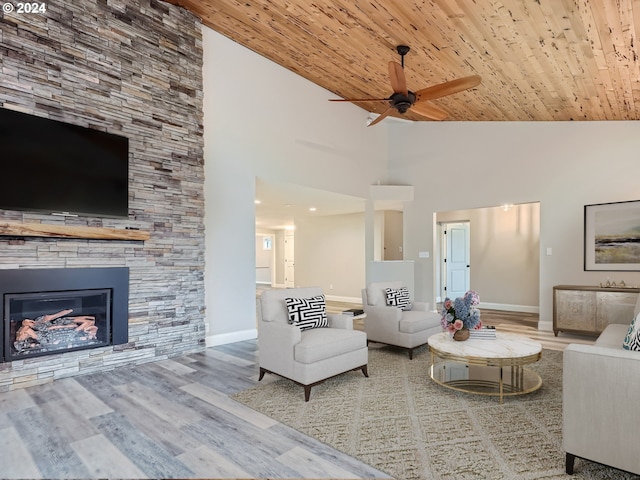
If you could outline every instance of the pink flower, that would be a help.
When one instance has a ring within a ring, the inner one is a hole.
[[[455,333],[456,329],[453,323],[452,325],[451,323],[447,325],[447,330],[451,333]]]
[[[453,303],[450,299],[446,299],[445,303],[444,304],[444,308],[448,310],[449,309],[452,307]]]
[[[458,330],[462,329],[464,325],[462,320],[458,319],[453,323],[454,330]]]
[[[482,321],[481,320],[477,322],[479,323],[473,328],[476,330],[478,330],[482,328]]]

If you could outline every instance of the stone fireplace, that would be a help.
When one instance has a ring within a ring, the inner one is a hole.
[[[128,307],[129,275],[128,268],[110,268],[22,269],[0,271],[0,296],[2,300],[3,322],[0,334],[0,361],[5,362],[71,351],[123,344],[128,342]]]
[[[129,209],[127,218],[59,217],[39,212],[0,210],[0,223],[20,224],[23,230],[0,234],[0,308],[4,308],[4,293],[29,292],[58,292],[58,286],[15,290],[13,281],[3,281],[10,269],[35,270],[43,276],[48,269],[92,269],[107,267],[129,267],[128,295],[112,294],[110,346],[54,352],[11,361],[4,360],[5,328],[0,325],[0,393],[67,378],[191,354],[205,349],[204,242],[203,63],[202,26],[199,18],[180,7],[162,1],[118,2],[67,0],[63,2],[49,2],[46,13],[0,22],[4,54],[0,74],[2,89],[1,107],[129,137]],[[147,238],[78,235],[77,229],[104,229],[120,232],[148,233]],[[100,313],[73,312],[66,317],[95,316],[96,336],[101,339]],[[81,281],[63,290],[96,290],[105,286],[87,286]],[[51,185],[51,195],[68,194]],[[76,324],[89,333],[90,325],[83,322]],[[70,309],[56,306],[54,314]],[[108,35],[93,35],[95,31],[112,32]],[[68,229],[62,236],[57,233],[60,228]],[[60,279],[65,272],[51,276]]]

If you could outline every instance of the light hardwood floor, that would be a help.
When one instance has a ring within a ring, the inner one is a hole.
[[[228,396],[257,384],[257,341],[246,341],[207,349],[201,353],[133,367],[123,367],[110,372],[87,375],[59,380],[53,383],[0,394],[0,478],[327,478],[388,478],[385,474],[233,401]],[[522,333],[537,339],[547,348],[561,349],[573,341],[588,343],[594,340],[587,337],[574,339],[565,335],[555,338],[551,332],[540,332],[517,315],[485,311],[482,316],[486,323],[498,322],[498,329]],[[355,306],[351,304],[328,302],[328,311],[335,312]],[[267,375],[262,382],[275,381],[278,377]]]
[[[385,474],[246,407],[230,399],[229,395],[257,384],[257,341],[246,341],[208,349],[202,353],[133,367],[123,367],[110,372],[87,375],[59,380],[49,384],[0,394],[0,478],[35,478],[89,478],[389,478]],[[277,377],[270,375],[263,382],[275,381]]]

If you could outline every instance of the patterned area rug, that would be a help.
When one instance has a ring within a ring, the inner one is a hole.
[[[369,354],[369,378],[365,378],[360,371],[347,373],[312,388],[310,402],[304,403],[303,388],[285,379],[258,386],[232,396],[235,400],[365,462],[399,480],[438,479],[630,479],[639,477],[577,458],[573,477],[564,474],[564,452],[562,448],[562,352],[545,350],[541,360],[530,367],[543,377],[543,386],[536,392],[526,395],[506,398],[500,405],[497,398],[456,392],[437,385],[428,378],[429,355],[425,346],[415,352],[412,362],[405,353],[393,348],[371,344]]]

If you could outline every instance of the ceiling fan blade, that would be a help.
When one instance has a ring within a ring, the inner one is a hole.
[[[386,110],[368,125],[369,127],[374,125],[378,123],[388,116],[388,115],[394,111],[394,107],[390,107]]]
[[[408,96],[408,91],[406,83],[406,80],[402,66],[398,63],[394,61],[389,61],[389,74],[391,83],[394,93],[400,93],[404,95],[404,96]]]
[[[476,75],[466,77],[446,82],[422,89],[416,92],[416,103],[438,98],[460,92],[476,86],[481,83],[481,77]]]
[[[414,104],[410,109],[411,112],[416,113],[422,116],[432,120],[443,120],[448,116],[448,112],[436,105],[428,101],[424,101],[418,104]]]
[[[364,102],[383,101],[387,101],[390,99],[386,98],[381,98],[377,99],[369,98],[366,98],[362,99],[329,99],[329,101],[336,102]]]

